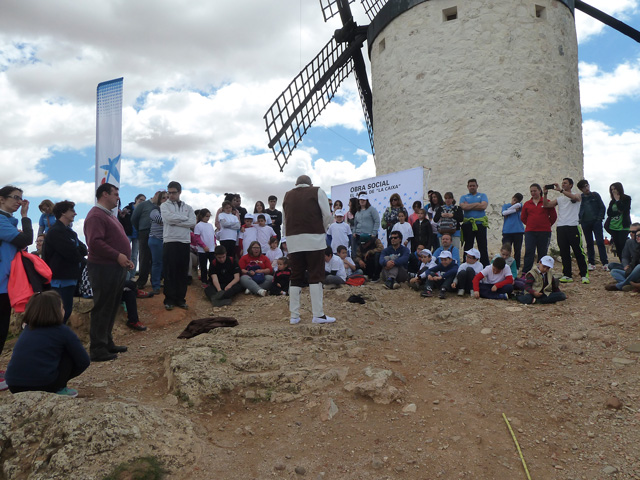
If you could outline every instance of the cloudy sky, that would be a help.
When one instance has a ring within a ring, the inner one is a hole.
[[[150,195],[174,178],[184,185],[183,199],[195,207],[217,208],[225,191],[241,193],[246,208],[274,193],[281,198],[299,174],[307,173],[323,188],[376,175],[355,83],[346,81],[336,101],[320,117],[281,174],[267,145],[263,114],[296,73],[321,50],[339,24],[337,17],[325,24],[317,0],[218,0],[197,5],[183,0],[101,0],[69,1],[3,0],[0,6],[0,184],[12,183],[20,186],[33,205],[32,219],[38,219],[37,205],[43,198],[75,200],[79,214],[75,228],[81,231],[82,220],[93,203],[96,84],[124,76],[122,198],[127,202],[140,192]],[[576,11],[580,59],[580,71],[586,179],[605,197],[610,183],[620,180],[634,199],[634,218],[640,218],[640,44]],[[591,4],[640,29],[640,0],[589,0]],[[358,1],[353,7],[357,23],[368,23]]]

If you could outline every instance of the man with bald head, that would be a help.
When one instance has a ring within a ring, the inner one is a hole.
[[[313,318],[312,323],[333,323],[335,319],[324,314],[323,305],[323,287],[322,282],[325,275],[325,264],[324,253],[326,246],[326,231],[333,221],[326,193],[318,187],[313,186],[310,178],[306,175],[301,175],[296,181],[295,187],[286,193],[283,201],[284,219],[283,225],[284,229],[282,236],[286,235],[291,272],[289,293],[290,299],[291,324],[297,324],[300,320],[300,299],[302,287],[305,283],[305,271],[308,272],[308,279]]]

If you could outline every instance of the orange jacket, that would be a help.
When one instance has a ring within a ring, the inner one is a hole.
[[[11,268],[8,285],[8,293],[12,307],[14,308],[15,312],[24,312],[26,305],[28,301],[34,293],[33,287],[30,282],[22,260],[25,259],[33,265],[36,273],[43,277],[45,284],[50,283],[52,276],[51,268],[38,256],[22,251],[18,251],[11,263]]]

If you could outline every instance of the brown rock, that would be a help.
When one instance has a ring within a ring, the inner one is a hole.
[[[622,408],[623,404],[622,403],[617,397],[613,396],[610,396],[606,401],[606,408],[618,410]]]

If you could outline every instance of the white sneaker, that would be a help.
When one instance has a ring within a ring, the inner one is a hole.
[[[464,289],[458,289],[457,294],[459,296],[463,296],[464,294]]]
[[[261,290],[258,290],[258,295],[263,296],[261,297],[265,297],[268,293],[267,290],[263,289],[259,289]]]
[[[246,294],[244,295],[248,295],[252,292],[248,289],[246,289],[244,293]]]
[[[8,389],[8,386],[5,380],[3,378],[0,382],[0,391],[4,391]]]
[[[610,270],[608,266],[608,264],[604,265],[603,266],[603,270],[607,272],[611,271]]]
[[[592,271],[596,270],[596,266],[592,264],[589,264],[588,266],[588,270],[591,271]]]
[[[300,318],[299,317],[297,318],[292,318],[294,317],[290,318],[290,324],[293,325],[298,324],[300,322]]]
[[[324,314],[324,318],[322,317],[313,317],[312,322],[313,323],[321,324],[326,323],[332,323],[336,321],[336,318],[325,315]]]

